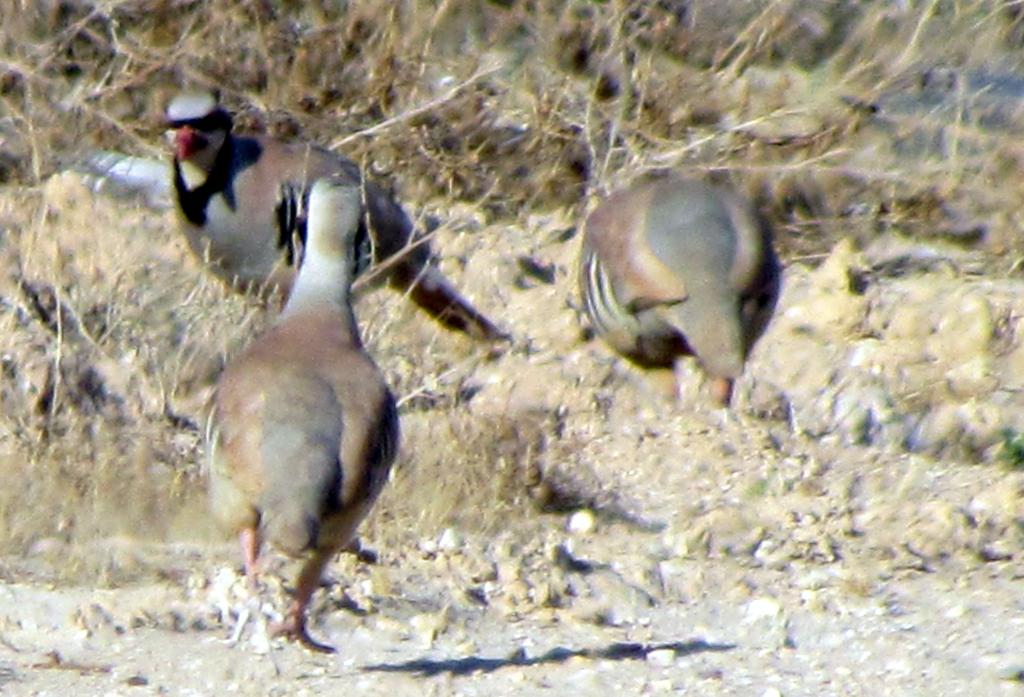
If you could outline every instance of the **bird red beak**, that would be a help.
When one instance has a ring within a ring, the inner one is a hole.
[[[183,161],[187,160],[206,146],[208,141],[206,137],[191,127],[184,124],[176,130],[174,138],[175,152],[178,159]]]

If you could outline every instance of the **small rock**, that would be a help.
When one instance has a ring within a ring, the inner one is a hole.
[[[978,295],[967,295],[959,299],[958,306],[941,313],[936,333],[929,337],[927,344],[931,352],[941,360],[956,362],[986,354],[995,331],[995,324],[992,314],[992,309],[988,300]],[[951,298],[950,303],[957,302]]]
[[[463,655],[468,656],[476,654],[479,650],[477,643],[472,639],[466,639],[458,644],[456,647],[456,652]]]
[[[782,697],[782,693],[778,688],[772,687],[768,687],[761,693],[761,697]]]
[[[455,531],[450,528],[446,528],[439,538],[436,544],[436,548],[441,551],[450,552],[455,550],[462,546],[462,542],[461,538]]]
[[[946,371],[946,383],[950,390],[960,399],[985,396],[998,387],[998,381],[994,373],[991,356],[980,355],[974,357],[955,366]]]
[[[758,545],[754,553],[754,558],[767,568],[779,570],[784,569],[791,561],[792,555],[787,546],[778,544],[777,542],[769,538],[765,538]]]
[[[522,605],[527,604],[530,598],[530,587],[528,583],[520,578],[508,584],[505,588],[505,595],[516,605]]]
[[[759,598],[751,601],[747,604],[746,611],[746,619],[748,623],[754,623],[763,619],[776,619],[782,614],[782,608],[779,602],[770,598]]]
[[[1016,549],[1016,545],[1008,540],[997,540],[985,545],[979,551],[979,556],[983,561],[988,562],[1007,561],[1013,559],[1014,553]]]
[[[426,613],[414,616],[408,621],[415,633],[426,646],[430,646],[439,634],[443,633],[448,628],[449,620],[449,612],[447,607],[435,613]]]
[[[797,579],[795,583],[796,587],[800,589],[813,590],[819,590],[827,587],[831,585],[832,575],[827,570],[821,569],[813,569],[808,572]]]
[[[577,511],[570,516],[567,527],[569,532],[575,534],[586,534],[594,530],[596,522],[594,515],[590,510],[585,509]]]
[[[944,614],[945,619],[958,619],[964,616],[967,612],[967,608],[962,604],[958,604],[948,609]]]
[[[816,590],[802,590],[800,596],[804,609],[814,612],[823,612],[827,607],[820,591]]]
[[[913,670],[913,666],[911,664],[905,657],[891,659],[885,663],[885,669],[888,673],[898,675],[907,675]]]
[[[521,578],[521,564],[515,561],[501,561],[496,564],[497,579],[500,583],[505,584],[510,583]]]
[[[658,649],[646,653],[646,660],[649,664],[660,667],[666,667],[670,666],[675,662],[676,656],[675,651],[671,649]]]

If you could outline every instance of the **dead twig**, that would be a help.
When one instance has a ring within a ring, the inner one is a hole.
[[[419,106],[385,120],[373,126],[348,135],[334,141],[329,145],[330,149],[337,149],[360,138],[371,136],[437,108],[455,99],[462,91],[504,68],[503,64],[499,64],[480,69],[467,79],[452,87],[444,94]]]

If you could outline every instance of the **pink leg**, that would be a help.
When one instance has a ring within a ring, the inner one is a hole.
[[[720,406],[728,408],[730,406],[733,387],[733,380],[729,378],[715,378],[712,383],[712,394],[718,402]]]
[[[673,403],[679,399],[679,390],[675,373],[671,370],[656,368],[646,372],[647,383],[658,396]]]
[[[278,635],[286,635],[298,641],[311,650],[327,653],[333,653],[337,650],[328,645],[318,642],[309,635],[306,628],[306,610],[310,600],[319,583],[323,569],[333,555],[333,551],[316,550],[301,570],[296,586],[294,599],[285,619],[280,623],[272,628],[272,633]]]
[[[239,535],[239,539],[242,551],[244,567],[246,576],[250,584],[255,585],[257,579],[258,569],[258,559],[260,548],[260,541],[257,529],[253,528],[244,528]]]

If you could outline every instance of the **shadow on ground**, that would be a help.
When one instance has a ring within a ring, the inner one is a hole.
[[[736,645],[726,644],[714,644],[699,640],[653,644],[629,643],[615,643],[603,648],[570,649],[563,647],[557,647],[543,654],[529,658],[522,649],[505,658],[486,658],[475,656],[452,659],[418,659],[401,663],[374,664],[362,667],[367,671],[415,673],[427,677],[447,673],[454,675],[466,675],[478,672],[492,672],[502,668],[516,666],[534,666],[552,663],[561,663],[575,657],[615,660],[643,660],[653,651],[672,650],[677,657],[702,652],[732,650]]]

